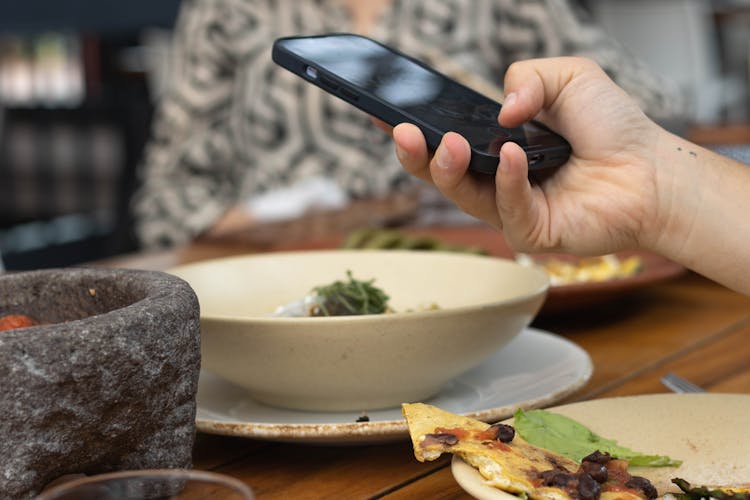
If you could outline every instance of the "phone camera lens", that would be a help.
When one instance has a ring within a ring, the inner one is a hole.
[[[311,66],[306,66],[305,70],[305,74],[312,79],[317,79],[318,73],[317,69]]]

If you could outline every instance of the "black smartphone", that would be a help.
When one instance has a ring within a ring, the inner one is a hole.
[[[415,59],[370,38],[348,33],[336,33],[316,36],[299,36],[279,38],[273,44],[272,57],[274,62],[390,125],[409,122],[418,126],[425,136],[428,146],[433,150],[438,146],[443,135],[449,131],[457,132],[468,140],[472,151],[469,169],[493,175],[498,167],[500,147],[507,141],[517,142],[526,152],[530,171],[557,166],[566,162],[570,153],[570,147],[566,140],[540,123],[532,122],[516,128],[504,128],[499,125],[497,119],[501,107],[499,103],[456,81]]]

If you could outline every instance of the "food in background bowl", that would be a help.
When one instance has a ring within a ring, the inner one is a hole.
[[[349,316],[373,314],[382,314],[389,311],[388,301],[389,297],[383,290],[373,285],[374,280],[364,281],[354,278],[351,271],[347,271],[348,282],[337,280],[329,284],[315,287],[302,298],[278,307],[273,315],[277,317],[314,317],[337,316]]]
[[[549,281],[545,273],[535,268],[526,268],[509,259],[450,253],[388,250],[333,250],[261,254],[206,261],[180,267],[169,271],[186,280],[197,293],[201,306],[203,368],[245,389],[258,402],[288,408],[322,411],[361,411],[397,406],[403,402],[427,398],[437,393],[446,382],[481,363],[518,334],[531,322],[544,300]],[[389,296],[393,314],[317,317],[272,317],[277,307],[299,299],[315,287],[339,279],[347,269],[355,276],[372,278]],[[439,304],[439,309],[428,308],[429,304]]]
[[[390,297],[381,289],[374,285],[374,279],[365,281],[354,278],[351,271],[347,271],[348,282],[337,280],[329,284],[315,287],[302,298],[280,306],[276,310],[272,316],[279,317],[310,317],[349,316],[392,313],[396,312],[388,304]],[[422,310],[435,310],[440,308],[435,303],[408,310],[409,311]]]
[[[636,275],[643,267],[642,258],[636,255],[621,258],[614,254],[609,254],[601,256],[576,258],[571,256],[569,260],[552,257],[535,259],[526,254],[517,254],[516,260],[523,265],[530,266],[534,265],[541,266],[550,277],[551,286],[559,286],[580,283],[601,282],[616,279],[626,278]]]

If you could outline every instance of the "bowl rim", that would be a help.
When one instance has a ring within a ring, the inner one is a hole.
[[[367,322],[377,318],[378,322],[384,319],[393,320],[405,318],[422,319],[426,317],[437,318],[447,315],[488,309],[503,305],[512,305],[530,300],[538,296],[544,296],[550,291],[550,280],[548,274],[536,267],[524,266],[509,258],[454,252],[442,252],[431,250],[345,249],[326,249],[322,250],[313,250],[253,253],[202,260],[170,268],[165,271],[190,283],[179,271],[224,262],[267,259],[276,257],[287,258],[315,255],[354,254],[382,254],[387,256],[408,255],[431,255],[461,259],[473,259],[491,262],[502,262],[503,266],[513,267],[540,278],[540,285],[525,293],[507,299],[497,300],[471,305],[416,311],[397,311],[392,313],[363,315],[308,317],[242,316],[219,314],[205,314],[201,307],[200,320],[219,321],[229,323],[243,323],[252,322],[259,325],[272,324],[280,324],[291,325],[297,323],[308,325],[312,322],[319,324],[331,322],[335,323],[348,322]]]

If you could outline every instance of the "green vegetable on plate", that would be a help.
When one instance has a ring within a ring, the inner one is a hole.
[[[616,441],[599,436],[578,422],[565,416],[544,410],[533,410],[525,411],[519,408],[514,415],[514,426],[516,430],[525,440],[534,445],[551,450],[579,462],[584,457],[597,450],[608,453],[616,458],[627,460],[630,466],[649,466],[654,467],[679,466],[681,461],[666,456],[644,454],[619,445]]]
[[[678,486],[684,493],[669,494],[669,497],[678,500],[700,500],[709,498],[719,500],[750,500],[750,492],[744,491],[734,491],[730,488],[726,489],[718,488],[714,488],[706,486],[694,486],[684,479],[679,478],[675,478],[671,481]]]
[[[448,243],[436,238],[424,235],[409,235],[404,232],[393,229],[385,229],[365,227],[351,232],[341,244],[341,248],[348,249],[407,250],[437,251],[466,253],[471,253],[481,255],[488,255],[487,251],[478,247],[453,244]]]

